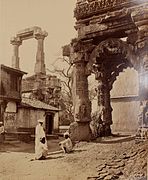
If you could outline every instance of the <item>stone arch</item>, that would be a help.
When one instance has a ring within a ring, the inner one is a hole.
[[[113,84],[120,72],[122,72],[124,68],[130,67],[134,67],[137,71],[139,67],[138,60],[134,52],[134,49],[132,45],[128,44],[122,40],[114,38],[110,38],[103,41],[96,46],[91,53],[89,58],[90,60],[87,65],[87,71],[95,73],[96,79],[97,81],[98,79],[98,86],[97,90],[99,113],[103,114],[102,118],[105,124],[106,129],[104,133],[107,135],[110,134],[110,126],[112,123],[112,108],[110,102],[110,93]]]
[[[120,39],[114,38],[110,38],[101,42],[96,46],[94,48],[90,54],[89,60],[90,58],[90,60],[87,65],[87,69],[88,71],[92,71],[93,68],[93,64],[97,64],[96,59],[100,59],[98,60],[102,61],[102,59],[110,55],[121,55],[126,59],[130,66],[131,64],[137,71],[139,68],[139,64],[138,59],[134,52],[134,48],[131,44],[127,44],[127,43]]]
[[[37,39],[38,43],[37,47],[36,60],[35,68],[34,70],[36,74],[43,73],[41,74],[45,74],[46,72],[44,60],[44,38],[48,36],[48,34],[47,32],[42,30],[40,27],[36,26],[29,28],[20,31],[15,35],[17,36],[12,37],[10,41],[13,46],[12,66],[12,67],[16,69],[20,69],[19,66],[19,47],[22,43],[23,40],[27,40],[33,38]]]
[[[116,78],[119,74],[121,72],[128,67],[132,67],[137,71],[141,70],[140,69],[140,63],[138,57],[136,56],[134,47],[126,42],[120,39],[114,38],[110,38],[103,41],[96,46],[94,48],[90,54],[89,58],[90,60],[87,64],[87,72],[91,73],[95,71],[95,69],[97,69],[98,64],[101,64],[107,60],[109,56],[118,57],[118,61],[114,64],[114,60],[113,58],[111,63],[111,61],[109,62],[111,70],[110,86],[110,90],[112,89],[112,85],[116,79]]]

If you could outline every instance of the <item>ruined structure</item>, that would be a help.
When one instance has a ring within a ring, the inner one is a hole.
[[[16,113],[17,109],[17,103],[18,105],[21,101],[21,81],[24,74],[26,74],[25,72],[5,66],[6,65],[0,65],[0,121],[4,122],[4,114],[6,107],[9,107],[11,112]]]
[[[20,135],[24,135],[28,136],[28,133],[34,133],[34,130],[37,123],[37,119],[41,118],[45,120],[45,128],[47,134],[51,134],[58,131],[59,121],[59,107],[59,100],[61,88],[60,81],[56,76],[46,75],[46,70],[44,56],[44,38],[48,35],[46,31],[43,31],[40,27],[36,27],[28,28],[18,32],[10,41],[13,46],[12,66],[11,68],[3,65],[0,66],[0,120],[3,121],[8,134],[12,133]],[[37,50],[35,66],[34,71],[35,74],[22,80],[22,76],[27,73],[20,71],[19,62],[20,61],[19,54],[19,47],[24,40],[30,39],[31,38],[35,38],[37,41]],[[29,97],[24,97],[22,96],[27,93],[29,93]]]
[[[12,67],[16,69],[19,69],[19,62],[20,58],[19,57],[19,46],[22,44],[23,40],[27,40],[33,38],[37,39],[37,49],[35,66],[34,71],[34,75],[31,76],[24,79],[23,78],[22,85],[22,93],[30,93],[30,98],[34,98],[35,99],[40,100],[48,104],[58,107],[59,105],[58,101],[59,99],[61,88],[60,80],[55,76],[50,75],[46,75],[46,71],[44,55],[44,38],[48,36],[47,32],[42,30],[40,27],[35,26],[33,27],[22,30],[17,33],[15,37],[11,38],[11,43],[14,47],[13,50],[12,63]]]
[[[48,33],[40,28],[41,27],[34,27],[25,29],[18,32],[15,37],[11,39],[11,44],[14,45],[14,52],[12,58],[12,66],[15,68],[19,69],[19,58],[18,49],[19,45],[21,45],[23,40],[26,40],[31,38],[35,38],[38,42],[37,46],[36,61],[34,71],[34,75],[31,76],[24,79],[23,78],[22,85],[22,93],[30,93],[30,98],[36,99],[57,107],[59,106],[59,102],[58,102],[60,94],[61,88],[60,80],[55,76],[50,75],[46,75],[46,69],[44,55],[44,40],[46,36],[47,38]]]
[[[47,37],[48,33],[45,31],[44,31],[39,27],[35,27],[37,26],[30,28],[28,28],[18,32],[12,39],[11,37],[11,44],[12,44],[14,48],[13,49],[12,63],[12,67],[17,69],[21,68],[19,66],[19,47],[22,43],[24,39],[25,40],[29,39],[34,38],[36,39],[38,43],[37,47],[36,60],[35,68],[34,70],[36,74],[43,73],[41,74],[46,74],[45,64],[44,59],[44,38]]]
[[[148,101],[148,35],[148,5],[147,0],[78,0],[74,11],[74,15],[77,21],[75,27],[78,33],[78,38],[72,40],[69,46],[69,53],[67,50],[68,45],[63,51],[63,55],[69,56],[74,66],[73,71],[73,99],[75,123],[71,124],[70,130],[72,135],[72,138],[76,140],[88,140],[90,137],[89,123],[91,119],[90,115],[91,111],[91,103],[88,96],[88,77],[91,73],[95,73],[96,79],[98,82],[98,105],[100,113],[102,113],[102,118],[104,125],[104,131],[105,135],[110,135],[111,131],[110,127],[113,122],[112,119],[112,108],[110,102],[110,94],[113,84],[120,72],[127,67],[132,67],[139,73],[139,101]]]

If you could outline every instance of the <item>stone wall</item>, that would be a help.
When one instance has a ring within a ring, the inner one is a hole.
[[[133,69],[128,68],[121,73],[120,74],[114,84],[111,93],[111,105],[113,109],[112,114],[113,123],[112,127],[112,131],[115,132],[134,132],[137,130],[138,126],[138,122],[139,104],[139,99],[138,97],[139,87],[138,72]]]
[[[16,113],[10,112],[6,112],[8,113],[4,113],[4,125],[7,132],[15,132],[17,130],[16,123]]]
[[[16,126],[18,127],[22,127],[31,128],[36,126],[37,124],[37,120],[41,118],[43,119],[45,118],[44,116],[45,112],[42,110],[31,109],[25,108],[19,108],[18,110],[17,117]]]
[[[112,109],[113,107],[112,115],[113,123],[111,127],[113,133],[116,132],[123,132],[127,133],[136,132],[136,131],[138,127],[138,120],[139,106],[139,102],[136,98],[124,98],[112,99],[111,103]]]
[[[1,90],[0,95],[2,95],[2,97],[14,99],[19,99],[19,100],[21,99],[20,88],[20,84],[19,84],[20,82],[19,77],[20,79],[19,75],[15,74],[12,70],[12,72],[7,70],[7,71],[3,69],[0,70],[1,77],[0,81],[2,92]]]
[[[138,72],[132,68],[128,68],[126,69],[122,72],[119,75],[113,85],[113,88],[110,93],[111,93],[111,98],[124,97],[131,96],[135,95],[138,96],[139,90],[139,85]]]

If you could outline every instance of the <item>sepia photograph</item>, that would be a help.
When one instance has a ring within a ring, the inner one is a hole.
[[[0,0],[0,180],[148,180],[148,0]]]

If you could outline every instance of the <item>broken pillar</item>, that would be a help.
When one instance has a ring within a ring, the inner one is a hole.
[[[22,43],[22,42],[19,37],[13,37],[10,42],[11,42],[11,43],[13,46],[13,50],[12,63],[12,67],[16,69],[20,69],[19,64],[19,58],[20,60],[19,55],[19,47]]]
[[[46,74],[46,71],[44,59],[44,38],[47,37],[48,33],[45,31],[39,30],[34,33],[35,40],[36,38],[38,43],[37,47],[36,62],[34,72],[35,70],[35,74],[41,74],[39,73],[44,74]]]

